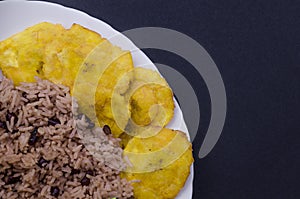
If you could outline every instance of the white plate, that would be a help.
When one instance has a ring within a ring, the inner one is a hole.
[[[131,50],[134,64],[157,70],[155,66],[147,56],[132,43],[129,39],[122,35],[116,30],[106,23],[98,19],[92,17],[80,11],[62,6],[57,4],[35,1],[2,1],[0,4],[0,25],[1,29],[0,34],[0,41],[7,38],[12,35],[21,31],[28,27],[44,21],[61,24],[69,28],[73,23],[77,23],[85,27],[97,32],[109,40],[116,45],[120,46],[123,50]],[[175,99],[175,113],[173,119],[168,126],[168,127],[186,132],[189,138],[188,131],[181,111]],[[184,187],[176,198],[177,199],[188,199],[192,198],[193,180],[193,166],[192,164],[190,175]],[[118,35],[117,40],[114,36]]]

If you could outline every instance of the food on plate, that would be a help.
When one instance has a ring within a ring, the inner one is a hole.
[[[151,120],[148,114],[151,107],[158,104],[163,106],[163,110],[166,112],[165,115],[159,112],[157,107],[149,113],[157,116],[159,121],[164,121],[163,125],[168,124],[173,117],[174,112],[174,108],[173,93],[171,89],[165,79],[160,76],[157,72],[148,69],[140,68],[134,68],[134,79],[133,84],[137,82],[146,83],[146,85],[142,86],[136,90],[133,94],[130,99],[131,111],[131,117],[136,124],[145,126],[150,124]],[[160,116],[164,116],[167,118],[159,118]]]
[[[56,83],[62,84],[68,86],[72,88],[75,79],[82,63],[85,59],[88,54],[98,45],[104,40],[100,35],[81,26],[75,23],[70,29],[63,29],[62,31],[58,32],[56,38],[49,42],[45,46],[42,59],[43,64],[42,67],[42,73],[44,77]]]
[[[33,82],[35,76],[48,79],[55,83],[62,84],[70,87],[71,91],[78,73],[85,60],[95,47],[107,40],[102,38],[100,35],[77,24],[72,25],[71,29],[66,29],[61,25],[44,22],[33,26],[21,32],[16,34],[0,43],[0,66],[5,76],[13,80],[17,85],[21,82]],[[126,51],[122,51],[122,55],[112,62],[98,80],[98,88],[96,94],[97,112],[98,118],[101,124],[109,124],[113,130],[114,134],[118,137],[123,131],[115,124],[111,114],[110,103],[113,88],[119,77],[123,75],[133,68],[133,64],[131,54]],[[115,48],[103,49],[102,53],[109,55],[122,50],[115,46]]]
[[[76,119],[71,111],[72,103],[72,99],[69,92],[69,88],[61,85],[54,84],[48,81],[37,79],[37,83],[24,83],[15,88],[12,82],[5,78],[0,84],[0,144],[0,198],[75,198],[129,198],[133,195],[132,191],[132,187],[129,181],[120,178],[120,168],[126,167],[122,157],[122,150],[118,144],[119,140],[115,138],[110,134],[107,135],[101,128],[95,127],[82,115]],[[89,135],[83,138],[79,135]]]
[[[116,124],[114,116],[112,112],[111,104],[113,92],[116,84],[120,78],[133,68],[133,64],[130,52],[121,50],[119,47],[113,46],[109,41],[104,41],[91,52],[84,61],[76,80],[76,83],[81,81],[81,85],[75,84],[74,91],[76,93],[76,97],[80,99],[79,104],[82,100],[81,107],[86,110],[90,106],[95,104],[96,115],[101,126],[106,125],[110,126],[115,137],[119,137],[121,133],[123,133],[125,126],[121,127]],[[118,106],[121,108],[125,107],[124,93],[129,88],[129,81],[123,83],[123,85],[118,94]],[[95,92],[90,90],[86,90],[85,84],[99,85],[95,88]],[[127,123],[129,118],[127,117],[122,117],[123,123]],[[95,102],[94,104],[93,97],[95,93]],[[87,99],[86,95],[91,97]]]
[[[42,72],[42,68],[44,63],[44,59],[43,59],[46,46],[51,42],[57,38],[64,30],[63,25],[57,25],[49,23],[40,23],[25,30],[5,40],[0,43],[0,66],[2,71],[8,78],[13,79],[15,84],[19,84],[21,82],[33,82],[35,76],[41,76],[43,71]]]
[[[0,42],[0,68],[6,77],[0,84],[0,156],[0,198],[43,198],[48,197],[77,198],[127,198],[131,197],[144,199],[159,198],[163,199],[175,198],[183,186],[190,172],[190,167],[193,161],[191,144],[183,132],[165,128],[174,116],[173,93],[166,81],[158,72],[133,66],[131,54],[114,45],[97,33],[74,23],[68,30],[61,25],[44,22],[33,26]]]
[[[158,133],[161,129],[169,123],[173,116],[174,112],[174,108],[173,93],[166,80],[161,77],[158,72],[152,70],[139,67],[136,67],[122,76],[115,86],[111,103],[112,111],[116,124],[120,127],[124,127],[125,134],[131,136],[148,137],[153,136]],[[124,132],[121,136],[124,138]]]
[[[187,139],[185,134],[179,131],[164,128],[155,136],[147,138],[140,138],[134,137],[129,141],[124,150],[125,155],[129,152],[133,152],[141,154],[143,157],[131,158],[131,164],[144,167],[145,171],[151,168],[156,168],[155,171],[149,172],[123,172],[121,177],[125,177],[128,180],[133,182],[134,192],[135,198],[140,199],[160,199],[175,198],[175,197],[184,185],[186,180],[190,173],[190,167],[193,161],[191,144]],[[164,162],[171,159],[167,158],[173,154],[177,152],[179,154],[176,159],[172,160],[173,162]],[[158,152],[169,145],[172,145],[171,150],[162,153]],[[148,159],[147,155],[150,155],[150,161],[144,161]],[[155,155],[151,157],[152,152]]]

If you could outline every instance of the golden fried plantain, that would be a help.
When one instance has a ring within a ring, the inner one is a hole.
[[[71,28],[63,31],[61,34],[46,45],[43,58],[44,63],[43,68],[43,72],[45,77],[55,83],[63,84],[72,88],[76,77],[79,70],[83,62],[89,53],[98,45],[104,40],[100,35],[77,24],[73,24]]]
[[[152,70],[137,67],[129,71],[121,77],[114,87],[113,97],[110,103],[111,104],[112,116],[118,126],[132,136],[147,137],[152,136],[159,132],[160,129],[167,125],[172,118],[174,113],[174,107],[173,94],[171,89],[165,80],[156,72]],[[124,121],[128,120],[127,126]]]
[[[44,22],[31,27],[1,42],[0,43],[0,67],[3,71],[4,75],[13,80],[15,84],[19,84],[21,82],[31,82],[35,81],[34,77],[37,76],[42,77],[42,69],[44,62],[43,58],[46,45],[56,39],[62,32],[63,34],[64,29],[61,25]]]
[[[132,136],[144,137],[149,137],[154,135],[158,133],[161,129],[167,125],[172,118],[174,113],[174,107],[173,94],[171,89],[167,83],[166,80],[161,77],[158,72],[149,69],[141,68],[137,67],[132,70],[120,79],[122,83],[118,82],[116,86],[116,90],[121,89],[124,83],[122,81],[124,78],[126,83],[130,78],[130,87],[124,94],[127,106],[121,107],[119,108],[128,108],[128,113],[126,111],[122,111],[124,115],[128,114],[129,121],[126,127],[125,131]],[[118,122],[119,114],[115,113],[114,110],[118,110],[118,107],[114,106],[112,107],[116,122],[120,126],[124,126]],[[114,98],[111,103],[114,105]]]
[[[110,125],[114,136],[118,137],[122,134],[125,127],[124,126],[120,128],[115,122],[115,118],[112,112],[111,103],[113,92],[117,83],[121,77],[129,71],[133,69],[133,64],[131,54],[128,52],[122,55],[109,66],[104,72],[99,81],[98,88],[96,94],[96,107],[98,119],[101,126],[105,124]],[[129,82],[123,84],[122,90],[118,93],[118,99],[117,97],[118,102],[117,106],[119,107],[119,112],[122,109],[126,110],[126,106],[124,97],[122,96],[122,92],[125,92],[129,87]],[[125,120],[123,123],[127,123],[129,117],[122,117],[123,114],[117,113],[120,115],[119,119]]]
[[[135,68],[134,73],[134,81],[140,82],[147,83],[146,81],[150,78],[152,83],[142,86],[135,91],[131,97],[130,102],[131,113],[131,117],[136,124],[144,126],[148,125],[152,122],[150,116],[157,117],[156,119],[163,122],[163,126],[169,123],[173,116],[174,112],[174,107],[173,94],[171,89],[165,80],[156,72],[148,69],[140,68]],[[154,106],[154,105],[161,105],[165,112],[160,112],[158,106],[151,110],[150,108]]]
[[[130,140],[124,150],[124,156],[129,154],[129,158],[133,166],[137,166],[141,169],[140,164],[146,170],[158,166],[155,171],[142,173],[133,171],[131,172],[127,171],[120,174],[128,180],[133,180],[134,194],[135,198],[140,199],[164,199],[175,198],[176,196],[184,185],[190,172],[190,167],[193,161],[192,150],[191,144],[187,139],[185,134],[179,131],[170,130],[165,128],[155,136],[148,138],[137,138],[135,137]],[[138,153],[141,155],[145,156],[149,155],[151,160],[146,164],[144,163],[149,157],[145,157],[130,158],[131,154],[129,153]],[[178,155],[176,159],[165,166],[162,162],[170,159],[166,156],[173,156],[174,153]],[[164,148],[168,147],[172,150],[167,150],[164,152],[159,152]],[[154,155],[150,155],[152,152]],[[157,164],[156,166],[152,164]],[[173,140],[177,139],[177,141]]]

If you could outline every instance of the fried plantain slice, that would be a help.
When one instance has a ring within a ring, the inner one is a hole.
[[[42,69],[44,62],[43,58],[46,45],[51,42],[62,34],[64,30],[63,26],[58,24],[53,24],[44,22],[31,27],[30,27],[19,33],[1,42],[0,43],[0,66],[5,76],[13,80],[17,85],[21,82],[35,82],[34,76],[42,77]]]
[[[135,80],[133,81],[144,82],[151,77],[153,83],[147,84],[139,88],[135,91],[131,97],[130,101],[131,109],[131,117],[136,124],[144,126],[151,124],[151,117],[157,117],[157,120],[164,121],[163,126],[169,123],[173,116],[174,112],[174,107],[173,94],[171,89],[167,83],[164,78],[163,78],[156,72],[148,69],[140,68],[135,68],[134,72],[134,76]],[[164,113],[160,112],[158,107],[151,110],[151,107],[156,107],[153,105],[161,105],[165,112]]]
[[[64,31],[56,38],[51,42],[46,45],[43,58],[44,63],[43,68],[43,72],[45,77],[55,83],[63,84],[72,88],[76,77],[79,70],[83,62],[91,51],[98,45],[105,40],[97,33],[83,27],[77,24],[73,24],[71,28]]]
[[[124,124],[120,123],[117,112],[120,109],[128,108],[128,110],[122,112],[125,116],[127,113],[129,119],[125,131],[132,136],[147,137],[152,136],[158,133],[161,129],[167,125],[172,118],[174,113],[174,107],[173,94],[171,89],[164,78],[161,77],[158,72],[148,69],[137,67],[132,70],[122,77],[115,87],[115,90],[122,90],[123,84],[123,78],[126,82],[130,81],[130,85],[128,90],[123,95],[126,101],[127,106],[119,107],[115,106],[114,97],[112,100],[112,106],[114,118],[116,122],[119,126],[124,126]]]
[[[130,170],[121,174],[121,175],[130,181],[133,180],[134,194],[135,198],[140,199],[157,199],[155,198],[164,199],[175,198],[176,196],[184,185],[190,172],[190,167],[193,161],[192,150],[191,144],[187,139],[186,135],[182,132],[164,128],[155,136],[148,138],[137,138],[135,137],[130,140],[125,148],[124,153],[125,156],[129,154],[129,158],[133,167],[137,166],[138,168],[147,170],[150,168],[155,168],[155,170],[151,172],[136,172],[137,170],[128,169]],[[164,165],[162,162],[170,159],[166,156],[173,156],[174,153],[177,157],[174,161]],[[145,157],[138,156],[135,158],[129,153],[139,153]],[[162,149],[170,146],[170,150],[166,150],[164,154],[160,152]],[[147,163],[145,164],[145,159]],[[147,157],[148,154],[150,157]]]
[[[124,126],[120,128],[115,122],[115,118],[112,112],[112,96],[116,85],[120,78],[131,70],[133,69],[133,63],[132,58],[130,52],[126,52],[128,53],[123,54],[116,60],[105,70],[103,74],[99,80],[98,88],[96,94],[96,105],[97,115],[100,125],[110,124],[111,126],[112,132],[115,137],[119,137],[122,134],[125,127]],[[117,97],[117,104],[119,112],[117,114],[121,116],[118,118],[124,121],[121,123],[127,123],[129,118],[124,116],[121,112],[126,110],[126,108],[125,99],[123,95],[129,88],[129,78],[128,81],[122,83],[122,88],[119,89]],[[125,110],[120,110],[124,108]]]

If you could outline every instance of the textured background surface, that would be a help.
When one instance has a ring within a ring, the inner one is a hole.
[[[235,0],[222,1],[210,0],[190,0],[186,1],[178,0],[169,1],[159,0],[154,1],[138,0],[134,1],[130,0],[125,1],[119,0],[90,0],[82,1],[58,0],[54,2],[81,10],[110,24],[119,31],[146,26],[153,26],[169,28],[182,32],[198,41],[209,53],[217,65],[223,78],[227,92],[228,108],[226,123],[221,137],[214,149],[206,158],[199,160],[197,155],[209,123],[210,113],[210,102],[207,89],[201,77],[195,74],[193,68],[184,60],[171,53],[155,50],[145,50],[146,54],[154,61],[172,66],[187,77],[197,93],[200,105],[201,115],[200,129],[194,142],[195,160],[194,198],[210,199],[229,198],[237,199],[250,198],[283,198],[287,199],[300,198],[299,180],[300,136],[299,116],[300,107],[300,1],[281,0],[265,1],[254,0],[250,1]]]

